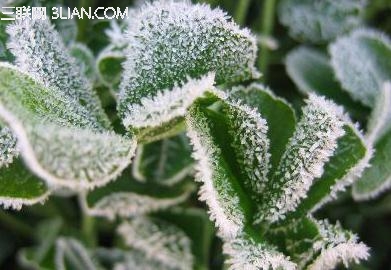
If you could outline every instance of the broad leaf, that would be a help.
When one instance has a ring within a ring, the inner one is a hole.
[[[184,202],[194,190],[194,186],[187,181],[183,181],[177,185],[170,187],[161,186],[156,183],[141,183],[133,179],[130,170],[125,170],[120,178],[113,182],[103,187],[82,194],[80,198],[85,211],[90,215],[106,217],[113,220],[116,216],[125,217],[133,217],[165,209]]]
[[[0,68],[0,116],[8,125],[17,138],[22,156],[27,166],[37,175],[52,185],[59,185],[77,189],[86,188],[102,185],[116,177],[129,163],[135,149],[135,142],[130,139],[119,136],[110,131],[100,131],[100,124],[90,117],[88,110],[64,93],[57,91],[53,88],[47,88],[13,66],[2,64]]]
[[[147,144],[139,145],[132,165],[134,178],[142,182],[151,181],[163,185],[171,186],[181,181],[193,171],[193,161],[191,157],[191,148],[187,139],[183,134],[174,137]]]
[[[187,235],[182,230],[171,224],[161,220],[144,217],[138,217],[131,221],[122,223],[118,228],[118,232],[127,246],[143,253],[147,259],[157,261],[164,267],[181,270],[189,270],[193,268],[194,259],[191,250],[191,241]]]
[[[374,107],[376,98],[380,93],[384,83],[391,78],[391,51],[391,42],[384,34],[371,30],[363,29],[355,31],[349,35],[339,39],[334,43],[330,45],[329,49],[331,56],[331,63],[335,73],[342,86],[351,96],[354,100],[359,101],[366,106]]]
[[[126,127],[142,128],[159,126],[175,118],[182,117],[186,112],[186,108],[190,106],[196,98],[203,95],[207,90],[212,90],[214,84],[231,83],[250,79],[260,76],[255,68],[256,46],[256,40],[247,29],[242,30],[220,9],[212,9],[204,4],[194,4],[184,1],[165,1],[161,0],[146,4],[130,19],[127,37],[128,47],[119,97],[119,112]]]
[[[282,24],[289,28],[289,32],[290,36],[300,41],[309,41],[315,43],[325,43],[336,38],[338,36],[358,27],[362,24],[363,13],[366,2],[365,0],[338,0],[340,1],[328,0],[315,1],[309,0],[284,0],[280,2],[279,9],[279,19]]]
[[[354,117],[362,118],[367,115],[368,109],[357,102],[354,102],[350,96],[341,88],[339,83],[334,78],[334,73],[327,56],[318,50],[303,46],[293,50],[288,55],[286,59],[286,69],[288,74],[302,94],[306,95],[313,93],[324,96],[331,99],[337,103],[344,106]]]

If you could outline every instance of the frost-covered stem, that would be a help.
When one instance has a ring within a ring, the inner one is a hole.
[[[88,18],[84,18],[82,19],[78,19],[77,22],[78,29],[77,32],[77,39],[78,41],[82,41],[85,40],[87,27],[88,27]],[[87,11],[88,9],[88,7],[94,8],[95,1],[93,0],[80,0],[78,8],[79,12],[83,6],[84,9],[85,7]]]
[[[250,0],[239,0],[237,4],[235,13],[234,18],[237,23],[241,25],[243,25],[245,22],[250,2],[252,1]]]
[[[34,231],[33,229],[17,219],[10,214],[5,211],[0,210],[0,224],[10,230],[13,231],[19,235],[26,238],[32,239],[34,235]]]
[[[86,242],[90,248],[96,246],[95,232],[94,225],[94,218],[83,211],[82,214],[82,225],[81,223],[82,228],[82,232]]]
[[[269,37],[272,33],[272,32],[274,25],[274,17],[276,0],[264,0],[263,7],[262,6],[261,25],[261,34],[266,37]],[[260,56],[258,60],[258,62],[259,70],[262,72],[264,81],[267,75],[267,71],[269,56],[269,50],[266,44],[261,44],[260,47]]]

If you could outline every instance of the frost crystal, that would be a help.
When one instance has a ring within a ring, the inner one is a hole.
[[[363,243],[359,243],[356,235],[342,229],[339,224],[335,225],[331,225],[326,221],[317,221],[321,235],[323,239],[316,242],[312,245],[315,251],[320,251],[320,255],[315,260],[308,268],[310,270],[330,270],[335,269],[336,266],[342,262],[348,269],[349,263],[353,262],[357,263],[361,260],[369,258],[369,248]]]
[[[323,167],[333,153],[337,146],[337,140],[344,134],[342,118],[344,119],[342,108],[336,106],[332,103],[314,95],[310,95],[307,105],[303,110],[303,116],[301,120],[298,124],[295,132],[288,144],[274,178],[270,179],[269,183],[270,187],[264,194],[261,199],[265,201],[260,210],[258,221],[265,219],[271,222],[274,222],[284,217],[286,213],[295,210],[301,199],[305,198],[307,192],[315,179],[320,177],[323,173]]]
[[[123,217],[133,217],[165,209],[183,202],[189,197],[191,191],[188,191],[176,197],[166,198],[160,198],[129,192],[118,192],[104,197],[98,201],[93,206],[89,206],[84,195],[81,199],[84,210],[90,215],[95,216],[101,216],[113,220],[116,215]]]
[[[239,198],[233,188],[225,182],[226,175],[219,163],[217,157],[221,154],[219,149],[215,147],[211,137],[210,132],[205,119],[203,119],[199,116],[196,108],[191,108],[187,120],[188,129],[187,134],[193,146],[193,158],[197,161],[196,168],[196,180],[202,183],[199,193],[199,199],[205,201],[209,208],[210,219],[216,223],[220,233],[223,237],[230,238],[234,237],[242,231],[244,225],[243,223],[245,218],[239,206]]]
[[[58,34],[48,20],[16,20],[14,24],[9,25],[7,32],[10,37],[7,45],[10,50],[15,56],[17,66],[23,71],[30,74],[36,80],[41,82],[47,87],[61,95],[65,96],[70,100],[68,106],[72,107],[77,106],[84,108],[87,113],[84,117],[94,123],[96,128],[101,130],[110,126],[108,119],[101,106],[98,97],[93,91],[91,83],[86,78],[82,76],[83,70],[71,56]]]
[[[232,106],[227,109],[227,113],[230,125],[230,132],[233,138],[233,146],[237,151],[237,161],[242,167],[246,175],[245,184],[249,186],[254,195],[253,199],[258,200],[265,188],[270,165],[269,164],[269,160],[270,154],[268,153],[269,147],[269,140],[267,137],[267,132],[268,128],[265,119],[261,118],[259,113],[255,110],[245,105],[231,104]]]
[[[14,158],[18,156],[18,151],[16,145],[16,139],[14,135],[13,135],[8,127],[1,127],[0,125],[0,168],[4,166],[8,166],[9,164],[13,162]]]
[[[239,270],[243,269],[250,270],[257,270],[261,269],[276,270],[280,269],[289,270],[293,270],[297,269],[295,264],[280,252],[276,251],[271,247],[265,244],[255,243],[252,239],[239,238],[234,239],[226,241],[223,246],[223,252],[227,255],[231,257],[226,261],[229,266],[228,270]]]
[[[122,237],[127,245],[144,253],[147,259],[152,259],[160,262],[164,266],[168,266],[173,269],[182,270],[188,270],[192,269],[193,261],[193,257],[191,251],[191,241],[185,233],[175,226],[159,220],[142,217],[140,217],[128,222],[123,223],[118,227],[118,232]]]
[[[127,38],[129,45],[127,51],[127,59],[124,65],[124,73],[119,96],[119,111],[124,121],[125,126],[133,125],[137,127],[149,125],[159,125],[170,117],[182,115],[191,101],[181,102],[176,95],[180,94],[179,98],[185,98],[189,95],[193,99],[207,90],[211,90],[212,83],[204,84],[206,78],[211,79],[208,74],[214,73],[217,84],[241,81],[260,76],[254,67],[257,50],[255,39],[246,28],[242,30],[220,9],[212,9],[204,4],[192,4],[188,1],[161,0],[145,4],[135,16],[130,19]],[[179,90],[183,86],[187,86],[184,90]],[[167,105],[164,101],[170,101]]]

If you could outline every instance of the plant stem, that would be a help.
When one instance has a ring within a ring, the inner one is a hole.
[[[236,10],[234,16],[235,21],[239,24],[242,25],[246,22],[245,21],[247,14],[250,2],[252,1],[250,0],[239,0],[237,6],[236,5]]]
[[[272,35],[272,33],[274,25],[274,17],[276,0],[264,0],[262,10],[261,33],[263,36],[268,37]],[[260,49],[260,56],[258,61],[258,65],[260,70],[263,74],[264,81],[267,77],[267,73],[269,57],[269,50],[265,44],[261,44]]]
[[[87,244],[91,247],[97,246],[96,245],[95,233],[94,226],[94,218],[90,216],[85,213],[82,213],[82,232]]]
[[[5,226],[8,229],[14,231],[17,235],[30,239],[34,238],[34,230],[29,226],[25,224],[24,223],[5,211],[0,210],[0,220],[1,224]]]

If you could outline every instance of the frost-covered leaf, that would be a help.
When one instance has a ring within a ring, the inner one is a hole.
[[[5,167],[6,167],[14,161],[14,159],[18,156],[19,152],[16,145],[16,139],[9,128],[5,126],[0,125],[0,168]]]
[[[366,29],[361,29],[353,32],[349,35],[339,39],[334,43],[330,45],[329,49],[331,56],[331,63],[335,73],[342,86],[351,96],[354,100],[359,101],[366,106],[374,107],[376,99],[379,96],[384,83],[391,78],[391,41],[382,33]]]
[[[191,241],[185,233],[175,226],[171,224],[161,220],[144,217],[139,217],[127,222],[122,223],[118,228],[118,233],[123,239],[126,245],[145,254],[147,259],[157,261],[163,266],[173,269],[182,270],[193,269],[193,261],[194,259],[191,250]]]
[[[49,189],[45,183],[27,170],[20,158],[16,158],[11,164],[0,168],[0,204],[5,208],[10,208],[20,210],[23,205],[30,205],[38,203],[43,203],[48,197],[50,193]]]
[[[238,270],[242,269],[255,270],[260,269],[275,270],[282,269],[289,270],[293,270],[297,269],[296,264],[292,262],[283,254],[279,252],[269,245],[262,243],[257,243],[252,239],[248,239],[245,237],[239,237],[234,239],[226,241],[223,246],[223,252],[230,257],[226,262],[229,265],[228,270]]]
[[[292,260],[297,263],[299,269],[335,269],[339,264],[343,263],[348,269],[351,263],[356,263],[361,260],[365,260],[369,258],[368,247],[359,241],[357,236],[352,233],[341,228],[340,224],[332,225],[326,220],[318,221],[309,216],[297,220],[293,220],[281,227],[275,227],[270,230],[266,238],[276,246],[284,250],[287,255],[291,256]]]
[[[353,263],[357,263],[362,260],[365,260],[369,258],[369,249],[366,245],[359,241],[357,236],[350,232],[342,229],[339,224],[335,225],[331,225],[326,221],[318,221],[317,223],[321,238],[313,244],[314,251],[320,253],[308,268],[310,270],[331,270],[336,268],[339,264],[343,264],[347,268]]]
[[[96,62],[96,67],[99,77],[100,81],[105,85],[116,91],[117,91],[120,83],[123,69],[122,65],[125,60],[124,48],[118,47],[113,45],[109,45],[109,46],[99,53]]]
[[[212,241],[214,234],[214,230],[213,225],[210,221],[208,216],[203,209],[186,207],[172,207],[170,209],[153,214],[154,217],[167,221],[181,229],[191,240],[192,248],[192,253],[194,256],[194,269],[207,269],[210,261],[210,253],[212,245]]]
[[[391,187],[391,172],[390,168],[391,160],[391,155],[389,154],[391,150],[391,85],[388,81],[383,87],[380,95],[377,97],[375,107],[368,122],[368,129],[366,138],[368,144],[374,145],[374,154],[370,162],[370,167],[365,170],[361,178],[357,180],[353,187],[353,195],[355,199],[360,200],[374,198]]]
[[[13,21],[9,20],[5,20],[6,18],[10,18],[9,17],[0,12],[0,60],[3,61],[12,61],[13,59],[13,55],[9,51],[6,44],[9,37],[6,31],[7,26]]]
[[[116,177],[130,162],[135,150],[135,142],[129,138],[125,138],[115,134],[111,131],[100,131],[100,124],[90,117],[86,108],[70,98],[66,94],[44,86],[13,66],[2,64],[0,68],[0,116],[10,128],[17,138],[22,158],[31,171],[52,185],[59,185],[75,189],[86,188],[102,185]]]
[[[85,211],[90,215],[106,217],[113,220],[116,216],[125,217],[132,217],[162,210],[181,203],[187,199],[194,189],[193,184],[186,181],[172,187],[166,187],[153,183],[142,183],[133,179],[131,171],[125,170],[119,179],[102,187],[84,194],[80,198]]]
[[[375,148],[375,152],[373,157],[370,161],[370,167],[365,170],[363,174],[355,183],[353,187],[353,195],[355,199],[360,200],[368,199],[373,198],[377,196],[391,187],[391,131],[388,131],[377,141],[374,147]]]
[[[269,142],[266,136],[267,126],[264,120],[255,109],[250,109],[247,105],[229,104],[216,98],[210,97],[209,99],[196,102],[190,109],[186,119],[189,137],[194,150],[193,157],[197,161],[196,168],[197,173],[196,180],[202,183],[200,191],[200,199],[206,201],[211,219],[215,222],[222,237],[232,238],[241,233],[251,220],[255,206],[254,202],[258,200],[264,188],[269,167],[269,156],[268,152]]]
[[[368,120],[367,133],[367,138],[368,142],[373,143],[377,142],[381,138],[391,129],[391,82],[389,81],[384,84],[378,97],[376,97],[376,102],[371,115],[370,119]]]
[[[357,177],[368,164],[368,160],[367,155],[370,155],[371,149],[367,149],[366,144],[362,135],[354,126],[346,122],[344,126],[345,134],[336,141],[338,145],[329,161],[324,166],[324,171],[321,177],[315,181],[308,191],[306,196],[298,205],[295,211],[290,213],[287,218],[305,216],[308,212],[312,212],[318,209],[331,200],[336,198],[337,192],[344,191],[346,187],[352,184]]]
[[[182,180],[192,172],[193,165],[193,161],[191,157],[191,149],[187,137],[183,134],[147,144],[139,145],[132,165],[134,178],[139,181],[144,182],[148,181],[155,182],[162,185],[172,186]]]
[[[127,50],[127,59],[125,63],[119,98],[119,112],[125,126],[138,128],[159,126],[175,118],[184,116],[187,107],[191,105],[196,98],[203,95],[205,91],[212,90],[214,84],[231,83],[250,79],[260,76],[254,67],[257,50],[256,40],[247,29],[240,29],[221,9],[211,9],[207,4],[192,4],[188,1],[165,1],[161,0],[146,4],[130,19],[127,40],[129,44]]]
[[[83,76],[83,69],[78,65],[76,60],[71,57],[70,53],[53,27],[47,20],[17,20],[12,24],[8,26],[7,31],[10,37],[8,41],[7,45],[16,58],[16,64],[22,71],[30,74],[33,78],[52,90],[57,94],[66,95],[72,103],[78,104],[87,114],[85,117],[96,123],[100,129],[108,128],[110,125],[109,121],[102,108],[98,96],[93,91],[91,83]]]
[[[55,255],[55,266],[57,270],[96,270],[100,268],[96,264],[92,259],[89,251],[84,247],[82,243],[75,239],[71,238],[60,237],[56,241],[55,245],[56,250]]]
[[[231,90],[230,95],[230,99],[237,100],[253,108],[256,108],[261,115],[266,121],[268,126],[267,135],[270,141],[270,148],[269,152],[271,153],[270,161],[272,166],[271,173],[275,170],[285,149],[285,147],[289,139],[293,134],[296,122],[295,113],[289,104],[281,98],[277,97],[266,87],[258,83],[254,83],[247,87],[236,87]]]
[[[280,2],[279,9],[279,19],[282,24],[289,28],[289,33],[291,37],[300,40],[309,41],[315,43],[325,43],[336,38],[338,36],[358,27],[362,24],[363,11],[366,4],[366,0],[341,0],[337,1],[333,0],[321,0],[317,1],[309,0],[284,0]]]
[[[296,127],[295,132],[291,138],[282,157],[278,168],[273,176],[265,184],[266,187],[261,196],[262,203],[257,216],[257,222],[267,221],[274,222],[284,218],[287,213],[295,210],[300,201],[305,198],[308,191],[315,179],[321,177],[324,171],[324,166],[333,155],[337,147],[337,140],[345,133],[343,128],[344,122],[344,117],[342,109],[323,98],[314,95],[310,95],[306,105],[303,109],[303,115]]]
[[[340,84],[335,80],[333,70],[329,62],[327,55],[315,49],[302,46],[290,52],[286,59],[286,69],[289,76],[293,80],[300,92],[306,95],[313,93],[324,96],[333,100],[337,103],[343,105],[354,116],[359,117],[368,113],[368,109],[357,102],[353,101],[349,94],[342,90]]]
[[[70,54],[76,61],[76,62],[80,67],[83,72],[82,75],[86,78],[91,82],[94,82],[96,78],[95,61],[94,56],[90,49],[86,46],[84,44],[75,42],[76,43],[72,43],[69,47]]]

